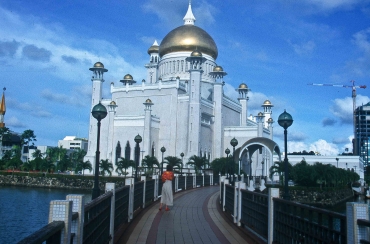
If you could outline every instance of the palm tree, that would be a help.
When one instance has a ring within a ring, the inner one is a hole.
[[[81,162],[83,162],[83,160],[86,154],[86,151],[80,148],[78,148],[74,150],[70,155],[71,162],[73,167],[76,169],[78,164]]]
[[[181,159],[175,156],[168,156],[163,159],[167,160],[167,164],[173,167],[174,168],[178,168],[178,169],[182,168],[182,166],[183,164]]]
[[[43,161],[40,168],[41,168],[41,170],[45,172],[49,172],[49,173],[55,169],[55,165],[51,159],[50,158],[46,158],[44,159],[43,160]]]
[[[216,159],[212,161],[211,166],[213,170],[214,174],[218,174],[220,171],[223,176],[226,172],[226,169],[228,165],[230,160],[228,158],[224,157],[220,158],[216,158]]]
[[[152,170],[153,173],[154,164],[155,165],[159,168],[160,164],[156,157],[154,156],[152,156],[146,155],[142,161],[143,165],[146,166]]]
[[[92,165],[90,161],[89,160],[84,162],[83,161],[79,161],[76,167],[76,169],[81,170],[83,174],[84,177],[84,172],[86,169],[89,170],[90,173],[92,170]]]
[[[270,167],[269,172],[270,172],[269,175],[270,179],[273,180],[273,177],[276,173],[279,177],[279,181],[281,185],[282,183],[282,175],[284,172],[284,162],[282,161],[277,161],[273,163],[275,164],[274,165]]]
[[[7,165],[6,163],[7,168],[12,168],[14,173],[14,170],[20,168],[18,167],[22,164],[21,157],[21,148],[18,146],[13,146],[11,150],[11,157],[9,161],[8,159]]]
[[[32,157],[34,158],[31,162],[30,160],[31,168],[31,169],[35,170],[39,170],[41,166],[43,160],[42,157],[43,156],[40,150],[38,149],[37,149],[32,153]]]
[[[28,155],[29,153],[29,143],[30,145],[31,141],[33,146],[34,144],[33,142],[36,141],[36,135],[35,135],[33,130],[26,130],[22,133],[21,137],[22,145],[27,145],[28,151]],[[27,161],[28,161],[29,155],[28,156],[26,160]]]
[[[116,167],[117,166],[115,171],[120,174],[125,175],[129,174],[126,172],[128,168],[133,167],[135,167],[135,162],[132,160],[121,157],[119,161],[116,163]],[[124,173],[123,171],[124,168]]]
[[[102,160],[104,159],[102,159],[99,164],[99,168],[102,176],[105,176],[106,171],[110,176],[112,175],[113,165],[114,164],[110,163],[108,159]]]
[[[189,158],[189,160],[188,165],[193,165],[195,171],[197,175],[201,169],[202,170],[205,166],[209,164],[208,159],[205,157],[201,157],[194,155]]]

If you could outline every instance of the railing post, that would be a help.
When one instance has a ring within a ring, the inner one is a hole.
[[[196,188],[196,173],[194,173],[193,176],[193,189]]]
[[[244,189],[246,189],[246,184],[243,182],[239,182],[238,193],[238,198],[237,205],[238,203],[237,212],[237,226],[241,226],[241,221],[240,223],[241,218],[241,214],[242,198],[242,194],[241,190]]]
[[[134,196],[134,179],[132,178],[126,178],[125,183],[125,185],[129,185],[130,186],[129,195],[129,200],[128,217],[128,222],[132,222],[131,221],[133,218],[133,212]]]
[[[367,204],[362,204],[350,202],[347,202],[346,205],[347,227],[347,243],[351,243],[356,244],[360,243],[360,239],[367,240],[368,238],[367,227],[358,226],[357,223],[357,219],[364,219],[369,220],[369,209]]]
[[[178,192],[178,179],[179,177],[176,173],[175,178],[175,192]]]
[[[187,184],[187,179],[188,175],[186,173],[185,175],[185,182],[184,187],[185,189],[183,190],[186,190]]]
[[[260,181],[261,182],[260,185],[260,189],[261,193],[265,188],[266,190],[265,182],[264,178],[263,180],[262,178]]]
[[[73,239],[73,244],[81,244],[83,241],[83,236],[84,216],[84,208],[85,202],[84,195],[71,194],[66,196],[66,200],[68,201],[72,201],[72,212],[78,212],[78,219],[74,220],[72,220],[71,225],[71,233],[75,233],[75,237]]]
[[[210,176],[210,184],[211,186],[214,185],[213,180],[214,180],[213,177],[213,173],[211,173]]]
[[[237,223],[237,219],[238,207],[238,200],[239,186],[239,182],[235,181],[237,182],[234,182],[234,203],[233,210],[234,208],[233,213],[234,213],[233,220],[234,223]]]
[[[154,185],[154,201],[158,200],[158,185],[159,187],[158,175],[153,175],[152,179],[153,179],[155,180]]]
[[[248,190],[250,191],[254,191],[255,189],[253,185],[254,185],[254,183],[252,179],[248,181],[250,182],[249,183]]]
[[[268,244],[272,244],[273,243],[273,239],[274,221],[274,209],[273,198],[279,198],[279,188],[269,188],[268,195]]]
[[[145,207],[146,198],[145,200],[146,191],[146,176],[141,176],[141,181],[144,181],[143,190],[143,203],[142,208],[144,209]]]
[[[109,242],[111,244],[113,244],[114,238],[114,228],[115,210],[115,183],[106,183],[105,188],[105,193],[109,192],[110,191],[113,193],[111,199],[111,203],[110,220],[110,226],[109,230],[110,234],[110,238],[111,238]]]
[[[71,235],[72,205],[72,201],[64,200],[56,200],[50,202],[49,216],[49,220],[48,223],[50,223],[54,221],[64,221],[65,225],[65,226],[61,233],[61,243],[66,244],[70,243]]]
[[[219,190],[220,194],[220,204],[224,203],[223,202],[223,196],[221,196],[222,188],[221,190],[222,184],[222,182],[224,182],[226,178],[226,176],[221,176],[220,174],[219,179],[220,179],[219,184],[220,192]]]
[[[225,210],[225,201],[226,189],[226,185],[229,184],[229,180],[227,179],[224,180],[224,186],[223,184],[224,189],[223,189],[222,204],[222,208],[224,212]]]
[[[204,173],[202,173],[202,177],[203,181],[202,186],[204,187],[205,185],[204,182],[205,184],[204,180],[205,182],[205,177]]]

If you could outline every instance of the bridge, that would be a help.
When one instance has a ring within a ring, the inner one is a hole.
[[[49,224],[24,239],[18,243],[90,243],[370,243],[370,226],[368,205],[363,204],[347,203],[347,214],[341,214],[309,206],[280,199],[278,188],[270,188],[267,195],[251,191],[251,184],[247,185],[241,177],[231,184],[227,178],[216,175],[193,176],[177,176],[173,182],[174,196],[174,205],[170,211],[158,210],[161,191],[161,182],[156,175],[149,181],[144,176],[140,182],[135,182],[131,179],[126,179],[125,186],[115,189],[115,184],[107,182],[105,193],[92,201],[85,204],[82,195],[68,195],[66,200],[52,201],[50,207]]]

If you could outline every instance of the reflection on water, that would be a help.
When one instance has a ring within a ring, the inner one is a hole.
[[[81,194],[85,195],[85,203],[91,200],[91,191],[52,189],[35,188],[23,187],[0,186],[0,244],[16,243],[44,226],[48,223],[48,214],[50,201],[55,200],[65,200],[67,194]]]

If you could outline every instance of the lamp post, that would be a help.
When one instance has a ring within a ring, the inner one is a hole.
[[[235,137],[230,141],[230,143],[233,148],[233,161],[231,167],[232,165],[231,172],[233,175],[234,173],[235,157],[235,148],[238,144],[237,138],[236,140]]]
[[[139,143],[141,143],[142,139],[142,137],[138,134],[139,135],[135,136],[134,140],[136,144],[135,149],[135,164],[136,168],[135,173],[135,182],[139,181],[138,180],[138,176],[137,174],[139,165],[140,149]]]
[[[279,116],[278,120],[278,124],[282,127],[284,128],[284,145],[285,149],[284,166],[284,172],[285,180],[284,189],[284,193],[283,198],[286,200],[290,200],[288,185],[288,180],[289,176],[288,167],[287,148],[287,128],[291,126],[293,122],[293,119],[291,115],[284,110],[284,112]]]
[[[91,112],[93,117],[98,120],[97,127],[97,142],[95,159],[94,186],[92,192],[92,199],[98,198],[100,194],[99,181],[99,169],[100,153],[99,149],[100,145],[100,132],[101,120],[105,118],[107,114],[107,110],[106,107],[99,102],[98,104],[93,107],[92,112]]]
[[[227,171],[226,169],[227,172],[225,172],[227,176],[227,180],[229,177],[229,167],[230,169],[229,164],[228,156],[230,152],[231,151],[227,148],[225,151],[225,152],[227,156],[227,168],[226,166]]]
[[[338,164],[339,158],[336,158],[337,163],[337,167],[338,169]]]
[[[161,149],[162,154],[162,158],[161,173],[162,176],[163,172],[163,166],[164,162],[162,161],[164,161],[163,157],[164,153],[166,150],[166,149],[163,145]]]
[[[181,173],[182,176],[183,161],[184,154],[183,151],[180,155],[182,159]]]

